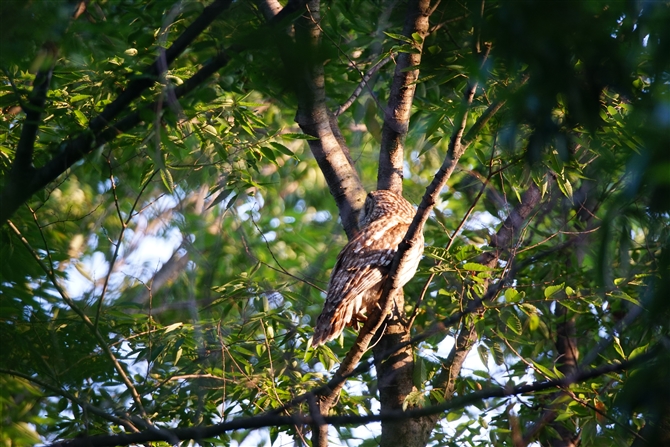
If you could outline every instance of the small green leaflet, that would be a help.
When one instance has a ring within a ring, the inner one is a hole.
[[[307,140],[318,140],[318,138],[306,134],[294,133],[286,133],[281,135],[282,138],[294,140],[298,139]]]
[[[88,125],[88,120],[86,116],[79,110],[74,110],[74,113],[78,123],[83,127],[87,127]]]
[[[478,271],[480,272],[491,271],[492,269],[484,265],[476,263],[468,262],[470,263],[465,263],[462,267],[462,269],[472,271]]]
[[[561,284],[547,287],[544,291],[544,297],[548,299],[552,296],[565,288],[565,283],[561,283]]]
[[[408,43],[409,44],[414,44],[413,40],[403,35],[392,33],[384,32],[387,36],[393,39]]]
[[[292,157],[297,158],[291,150],[287,147],[279,143],[275,142],[271,142],[270,145],[275,149],[281,153]]]

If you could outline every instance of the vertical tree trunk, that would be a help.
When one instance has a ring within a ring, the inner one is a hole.
[[[402,320],[395,316],[388,319],[385,334],[373,349],[378,380],[379,397],[382,411],[402,409],[406,397],[415,389],[413,381],[414,364],[412,346],[407,346],[390,356],[386,354],[391,348],[409,340],[410,336],[409,331]],[[418,447],[423,447],[433,428],[433,423],[426,418],[418,418],[392,422],[383,422],[380,447],[395,447],[399,446]],[[396,301],[397,308],[402,308],[404,300],[403,294],[397,294]]]

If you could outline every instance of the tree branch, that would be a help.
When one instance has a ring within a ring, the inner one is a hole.
[[[404,156],[404,141],[407,134],[412,103],[419,74],[419,68],[409,70],[410,67],[418,67],[421,61],[423,44],[423,39],[428,35],[429,29],[430,0],[410,0],[403,31],[403,35],[413,40],[416,52],[404,52],[399,54],[390,93],[388,106],[384,114],[379,161],[377,183],[377,189],[387,189],[398,193],[402,193],[403,166]],[[416,40],[413,36],[418,34],[421,38]]]
[[[308,10],[296,30],[296,40],[308,62],[291,61],[286,51],[281,51],[286,68],[299,64],[302,80],[298,92],[299,107],[296,116],[296,121],[304,133],[318,139],[308,141],[311,150],[324,176],[338,207],[343,226],[347,235],[350,239],[358,232],[358,213],[364,202],[366,194],[344,141],[340,136],[340,132],[336,122],[327,108],[326,103],[324,66],[320,59],[321,33],[319,24],[320,18],[320,0],[311,0],[307,6]]]
[[[139,76],[129,83],[126,89],[95,118],[89,122],[89,130],[94,133],[99,132],[111,123],[135,99],[139,97],[142,92],[153,84],[155,77],[159,75],[161,68],[169,66],[216,18],[220,14],[230,6],[233,0],[216,0],[204,9],[201,15],[190,25],[186,29],[164,53],[164,55],[160,56]]]
[[[360,82],[354,91],[350,96],[334,113],[335,118],[339,116],[351,106],[360,95],[365,88],[369,88],[371,96],[373,94],[372,90],[368,83],[371,78],[385,65],[393,59],[392,56],[387,56],[371,67],[363,76]]]
[[[55,45],[51,44],[46,44],[42,51],[45,55],[45,59],[42,66],[37,73],[33,85],[33,89],[29,97],[28,103],[24,105],[26,116],[22,126],[20,139],[17,146],[16,153],[10,176],[17,177],[28,175],[34,170],[32,165],[34,146],[36,140],[40,122],[46,99],[57,54],[57,49]]]
[[[45,390],[49,391],[56,395],[63,397],[82,408],[99,417],[113,423],[123,427],[132,432],[139,433],[139,430],[129,421],[109,414],[103,410],[77,398],[77,397],[61,388],[52,385],[23,373],[10,369],[0,368],[0,373],[22,378],[39,386]]]
[[[95,149],[111,141],[119,135],[130,130],[142,122],[139,110],[131,113],[110,127],[97,134],[86,132],[64,143],[57,154],[45,165],[36,170],[30,181],[19,192],[10,187],[11,181],[0,194],[0,222],[4,222],[17,210],[19,206],[27,200],[35,193],[53,181],[73,165]],[[191,92],[215,72],[225,66],[230,61],[225,51],[204,66],[190,78],[174,90],[175,97],[179,98]],[[145,106],[143,110],[155,108],[157,101]]]
[[[336,426],[357,426],[379,421],[397,421],[439,414],[491,398],[502,398],[553,389],[558,389],[589,380],[608,374],[630,370],[654,359],[660,351],[660,347],[654,347],[647,352],[627,361],[610,363],[596,368],[581,371],[576,374],[564,378],[510,387],[493,387],[455,398],[442,404],[405,411],[392,411],[364,416],[325,416],[321,422]],[[54,443],[49,447],[92,447],[121,446],[166,440],[166,434],[171,433],[172,439],[185,440],[196,440],[216,437],[226,432],[235,430],[282,426],[316,422],[308,415],[278,416],[272,414],[239,419],[210,426],[175,429],[164,429],[159,433],[149,430],[134,434],[108,435],[80,438]]]
[[[442,166],[427,189],[415,217],[398,249],[390,268],[380,302],[380,307],[386,307],[391,296],[397,300],[397,308],[401,309],[405,306],[401,289],[400,291],[398,274],[412,246],[417,243],[424,226],[440,192],[451,175],[467,146],[463,145],[461,140],[467,121],[467,116],[475,94],[477,83],[473,82],[467,86],[461,109],[461,115],[453,132],[448,152]],[[402,323],[398,317],[390,321],[386,334],[375,349],[375,359],[377,368],[380,398],[384,410],[402,408],[406,396],[414,390],[413,376],[413,354],[409,337],[409,328]],[[421,421],[401,426],[390,424],[382,424],[382,445],[392,445],[397,442],[404,444],[414,443],[418,439],[426,438],[432,429],[430,421]],[[392,188],[401,187],[401,176],[392,181],[387,186]],[[394,350],[392,357],[387,353],[390,346],[403,346]],[[380,175],[384,157],[380,153]],[[482,57],[482,65],[488,56],[488,52]],[[395,163],[392,156],[388,158],[389,164]],[[400,168],[402,165],[402,150],[400,156]],[[378,184],[383,180],[379,176]]]
[[[64,143],[64,147],[52,152],[59,153],[41,168],[27,170],[32,160],[32,150],[39,121],[39,115],[44,103],[43,98],[36,116],[24,123],[21,139],[12,171],[7,183],[0,193],[0,223],[4,224],[23,203],[57,177],[85,155],[106,142],[97,140],[100,133],[146,89],[152,85],[161,65],[165,66],[173,62],[186,48],[213,20],[231,4],[233,0],[217,0],[203,10],[202,14],[187,28],[165,52],[163,56],[159,56],[152,65],[147,68],[143,74],[131,81],[126,89],[96,117],[90,121],[88,130],[68,142]],[[48,77],[46,81],[35,85],[40,87],[45,97],[48,84]],[[197,74],[190,79],[196,78]]]
[[[418,207],[417,213],[402,243],[400,244],[389,274],[393,279],[391,288],[397,288],[397,267],[414,240],[423,229],[432,209],[437,201],[439,194],[452,174],[458,162],[468,146],[464,144],[462,140],[467,121],[468,113],[473,101],[477,85],[476,81],[468,84],[465,91],[458,118],[454,121],[456,125],[453,130],[448,147],[447,154],[440,168],[427,188]],[[484,55],[482,65],[488,56],[488,50]]]

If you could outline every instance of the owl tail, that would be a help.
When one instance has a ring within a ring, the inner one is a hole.
[[[326,321],[324,322],[318,321],[311,342],[312,347],[317,347],[330,341],[338,337],[343,331],[345,326],[344,322],[340,320],[341,321]],[[323,314],[319,317],[320,321]]]
[[[341,303],[335,308],[331,308],[327,305],[317,319],[314,334],[312,338],[311,344],[314,348],[338,337],[342,332],[347,324],[349,324],[352,320],[354,309],[354,304],[348,300],[345,304]]]

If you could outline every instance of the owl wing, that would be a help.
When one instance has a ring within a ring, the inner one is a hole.
[[[367,307],[366,301],[376,297],[367,294],[377,295],[399,245],[409,225],[390,219],[372,222],[343,248],[331,273],[326,301],[322,313],[318,317],[312,342],[313,347],[337,337],[351,320]]]

